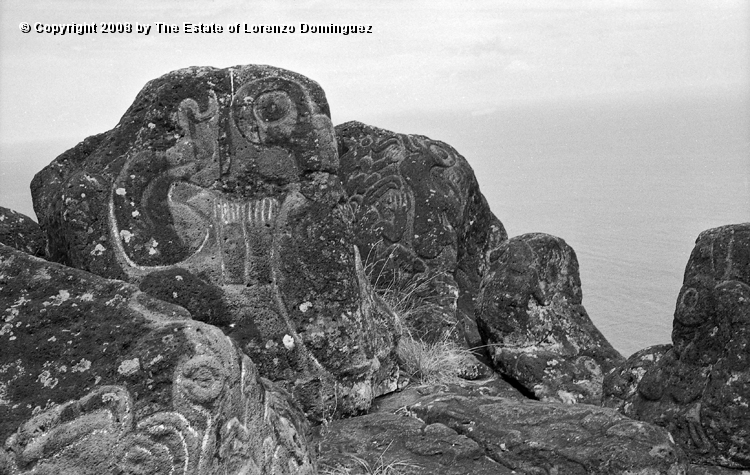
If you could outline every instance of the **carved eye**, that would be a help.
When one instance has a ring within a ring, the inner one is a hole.
[[[201,404],[209,403],[219,397],[223,389],[226,376],[221,364],[215,357],[207,356],[196,356],[184,364],[181,370],[181,376],[179,380],[180,385],[188,397],[194,402]]]
[[[256,99],[254,109],[255,115],[259,121],[268,122],[275,122],[280,120],[287,116],[294,106],[287,93],[280,91],[271,91],[262,94]]]

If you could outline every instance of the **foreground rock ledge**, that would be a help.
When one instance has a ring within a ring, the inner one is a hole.
[[[321,451],[320,466],[324,469],[349,468],[352,473],[368,473],[358,459],[364,460],[370,467],[395,463],[403,474],[490,475],[532,474],[649,475],[683,475],[687,473],[687,459],[666,430],[647,423],[631,420],[612,410],[584,404],[572,405],[539,402],[512,396],[507,389],[498,391],[496,384],[485,383],[462,387],[409,389],[413,393],[428,393],[412,399],[395,411],[378,411],[363,417],[336,421],[326,428],[321,427],[317,438]]]
[[[116,473],[203,475],[222,473],[315,474],[314,460],[306,444],[307,423],[301,411],[282,390],[259,378],[255,365],[217,328],[192,320],[186,309],[151,298],[132,286],[38,259],[0,244],[0,325],[0,474],[59,474],[96,475]]]

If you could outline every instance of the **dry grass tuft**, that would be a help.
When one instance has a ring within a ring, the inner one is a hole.
[[[401,338],[397,351],[398,358],[401,364],[401,369],[414,380],[420,384],[440,384],[457,383],[462,380],[459,376],[466,367],[467,363],[474,359],[472,352],[468,349],[461,347],[453,341],[444,340],[433,343],[429,343],[406,336]]]
[[[379,456],[376,464],[372,465],[366,460],[354,455],[349,455],[353,462],[360,466],[354,468],[343,466],[321,470],[321,475],[350,475],[354,474],[377,475],[405,475],[409,473],[413,473],[413,469],[417,469],[422,468],[418,465],[401,460],[393,460],[386,463],[384,456],[386,452],[390,449],[392,442]]]
[[[372,466],[365,460],[359,457],[351,455],[352,460],[360,465],[362,469],[339,466],[333,469],[323,469],[320,473],[323,475],[350,475],[354,474],[377,475],[405,475],[409,473],[413,473],[412,469],[420,469],[418,465],[412,464],[405,461],[397,460],[385,463],[381,456],[376,465]]]
[[[415,315],[429,311],[430,305],[422,296],[430,293],[430,283],[438,274],[415,274],[389,269],[384,262],[373,262],[372,255],[368,254],[364,268],[375,291],[397,316],[396,327],[400,337],[397,354],[402,371],[419,384],[438,384],[455,383],[462,379],[458,375],[475,359],[471,350],[462,347],[447,337],[433,343],[428,343],[415,336],[416,332],[412,324]]]

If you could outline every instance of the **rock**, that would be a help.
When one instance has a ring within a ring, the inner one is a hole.
[[[355,226],[355,238],[369,271],[372,283],[382,291],[390,291],[402,299],[408,293],[412,302],[408,307],[411,330],[419,338],[434,341],[454,334],[470,348],[483,345],[476,328],[474,303],[486,265],[486,255],[508,238],[503,225],[492,213],[479,188],[475,175],[466,160],[448,144],[419,135],[400,134],[356,122],[348,122],[336,127],[341,165],[339,174],[343,183]]]
[[[24,215],[4,207],[0,207],[0,243],[14,248],[38,257],[45,257],[46,238],[39,225],[30,218]]]
[[[742,470],[731,469],[723,467],[717,466],[708,466],[704,465],[690,464],[688,471],[688,475],[750,475],[750,471]]]
[[[477,306],[477,319],[480,331],[487,342],[495,369],[514,379],[539,399],[569,403],[600,403],[603,375],[621,361],[622,357],[593,325],[582,304],[582,294],[577,260],[574,250],[561,239],[545,234],[527,234],[510,239],[493,252],[490,258],[491,266],[482,279]]]
[[[0,473],[4,475],[29,474],[73,474],[134,473],[167,474],[272,473],[284,474],[315,473],[315,464],[306,441],[307,423],[302,413],[285,392],[259,377],[254,363],[218,328],[193,320],[185,309],[149,297],[134,286],[41,260],[0,244],[0,305],[3,321],[0,331],[0,442]]]
[[[395,318],[370,288],[356,249],[345,194],[337,174],[339,162],[336,140],[324,91],[316,83],[296,73],[267,66],[241,66],[225,69],[188,67],[147,83],[114,130],[89,138],[56,159],[36,176],[31,186],[35,209],[50,240],[50,256],[53,260],[107,277],[127,280],[149,294],[187,308],[197,319],[220,326],[257,364],[261,374],[287,385],[315,421],[365,411],[373,397],[395,389],[397,379]]]
[[[656,345],[639,351],[630,356],[627,360],[609,371],[604,377],[602,390],[603,394],[602,406],[616,409],[624,413],[629,413],[632,405],[632,400],[636,396],[639,384],[644,376],[673,346],[665,343],[665,345]]]
[[[607,404],[618,408],[627,416],[659,425],[669,430],[695,463],[750,469],[750,222],[711,229],[700,234],[687,265],[674,316],[672,337],[673,345],[662,347],[656,351],[646,350],[644,354],[659,355],[646,365],[639,364],[637,354],[609,375],[605,383]],[[635,385],[636,390],[622,388]],[[632,383],[623,385],[629,379]]]
[[[410,389],[412,396],[401,399],[408,403],[395,410],[392,404],[379,405],[379,411],[364,416],[336,421],[326,427],[317,428],[315,437],[321,450],[319,462],[321,470],[351,469],[351,473],[374,473],[362,469],[365,464],[371,468],[391,466],[406,474],[514,474],[665,474],[686,474],[687,462],[685,455],[674,443],[667,431],[647,423],[630,420],[613,410],[587,405],[570,405],[533,401],[499,390],[474,384],[460,389],[456,387]],[[497,396],[505,392],[508,397]]]
[[[417,419],[403,415],[377,413],[336,421],[325,428],[319,445],[321,452],[320,466],[323,472],[361,474],[379,473],[462,475],[508,475],[514,472],[483,455],[483,448],[473,440],[442,424],[427,424]]]

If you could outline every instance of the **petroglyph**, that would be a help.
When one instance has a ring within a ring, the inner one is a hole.
[[[342,211],[344,190],[337,175],[339,164],[337,143],[325,94],[318,84],[296,73],[266,66],[248,65],[228,69],[191,68],[170,73],[147,84],[119,125],[105,134],[106,140],[92,139],[74,151],[82,157],[49,166],[35,183],[47,183],[37,190],[41,218],[54,238],[50,245],[56,260],[85,270],[137,284],[142,291],[187,309],[195,319],[217,325],[238,341],[266,376],[286,380],[289,391],[304,393],[300,399],[318,415],[333,410],[348,413],[365,410],[370,401],[356,401],[356,408],[346,399],[356,383],[388,388],[395,379],[395,334],[392,314],[374,300],[371,289],[355,268],[355,249],[349,215]],[[383,205],[394,208],[409,197],[393,195]],[[304,301],[313,304],[306,313],[299,310]],[[287,334],[295,344],[284,344]]]
[[[387,289],[397,285],[420,283],[410,294],[419,301],[418,307],[425,309],[424,315],[416,316],[417,333],[424,338],[441,338],[448,334],[458,337],[467,330],[467,342],[472,346],[481,345],[474,320],[473,300],[476,296],[486,255],[507,237],[502,225],[490,211],[467,162],[449,145],[423,136],[400,134],[355,122],[350,122],[336,127],[341,155],[341,176],[354,224],[357,243],[376,287]]]
[[[604,387],[607,405],[617,408],[627,416],[665,426],[695,462],[712,463],[735,468],[750,468],[750,371],[748,367],[748,350],[750,333],[750,225],[745,223],[710,229],[699,235],[685,270],[683,285],[678,296],[673,321],[672,344],[641,350],[605,378]],[[653,362],[643,362],[644,355],[654,354]]]
[[[237,473],[310,474],[315,470],[302,435],[294,424],[276,411],[288,411],[283,400],[268,392],[258,379],[257,371],[248,357],[236,351],[229,338],[207,326],[186,326],[184,330],[195,346],[195,355],[174,368],[171,409],[145,414],[126,386],[110,385],[98,387],[79,399],[51,407],[28,420],[5,442],[5,473],[12,475],[39,473],[67,473],[73,467],[78,474],[89,475],[104,473],[192,474]],[[277,466],[281,460],[286,461],[286,466]],[[255,436],[264,434],[262,442]]]

